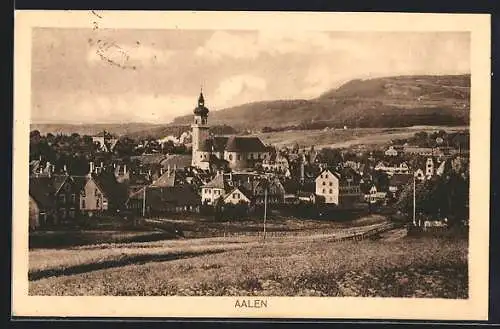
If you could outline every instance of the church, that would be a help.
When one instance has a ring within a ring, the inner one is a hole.
[[[191,126],[192,130],[192,166],[209,171],[211,163],[223,160],[227,161],[228,167],[233,170],[252,169],[257,163],[261,163],[266,159],[270,158],[271,154],[270,148],[265,146],[263,142],[257,137],[227,136],[213,136],[209,133],[208,116],[209,111],[205,104],[203,93],[201,90],[198,101],[198,105],[194,110],[194,120]]]

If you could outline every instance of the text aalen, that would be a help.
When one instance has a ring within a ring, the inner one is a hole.
[[[234,305],[235,308],[267,308],[267,300],[257,299],[246,299],[248,300],[241,299],[237,299]]]

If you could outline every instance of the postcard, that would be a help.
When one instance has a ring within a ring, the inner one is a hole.
[[[316,12],[148,12],[146,11],[15,11],[12,316],[47,317],[155,317],[442,320],[488,320],[490,93],[490,15],[476,14],[340,13]]]

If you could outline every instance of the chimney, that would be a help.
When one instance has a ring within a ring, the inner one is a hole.
[[[170,164],[168,164],[167,169],[167,176],[170,177],[171,167],[170,169]]]
[[[124,175],[128,174],[127,173],[127,168],[125,163],[123,166]]]
[[[160,176],[163,175],[163,169],[164,171],[163,167],[160,167]]]
[[[63,169],[64,173],[67,173],[67,168],[66,164],[64,164]]]
[[[100,165],[101,170],[104,166],[102,161],[100,164]]]
[[[116,169],[116,163],[113,163],[113,168]]]
[[[89,164],[90,168],[89,173],[90,174],[94,173],[94,163],[91,161]]]

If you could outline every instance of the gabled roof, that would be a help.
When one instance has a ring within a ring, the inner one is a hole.
[[[56,195],[60,190],[67,180],[69,180],[70,175],[53,175],[53,184]]]
[[[54,194],[55,192],[52,179],[48,177],[29,177],[29,194],[35,201],[41,209],[51,209],[54,205]]]
[[[173,171],[169,172],[167,171],[156,180],[151,186],[160,187],[170,187],[174,186],[178,183],[181,178],[177,172],[178,171]]]
[[[172,169],[175,165],[178,168],[182,168],[189,167],[191,166],[192,156],[191,154],[187,155],[175,154],[169,154],[171,155],[163,156],[163,157],[159,162],[164,168],[168,167],[169,164]]]
[[[223,198],[225,199],[235,192],[238,191],[246,197],[247,199],[251,200],[253,195],[251,191],[242,186],[239,186],[232,188],[229,192],[225,194]]]
[[[101,191],[101,192],[105,194],[110,201],[118,204],[125,201],[127,194],[125,186],[117,182],[117,181],[113,173],[104,172],[98,175],[92,175],[92,178]]]
[[[229,137],[221,136],[214,136],[216,137],[212,137],[205,140],[200,147],[200,151],[209,152],[222,152],[225,150]]]
[[[262,142],[258,137],[249,137],[231,136],[227,142],[225,150],[231,152],[266,152],[267,150],[266,146]]]
[[[191,186],[187,185],[180,185],[182,186],[158,187],[146,187],[146,204],[154,210],[160,210],[168,208],[167,205],[194,206],[201,204],[201,198]],[[144,196],[144,187],[142,189],[132,194],[129,198],[129,200],[133,199],[138,200],[143,200]]]
[[[217,174],[211,181],[204,185],[203,186],[203,187],[210,188],[217,188],[226,190],[230,188],[230,187],[227,181],[225,180],[223,175],[219,174]]]

